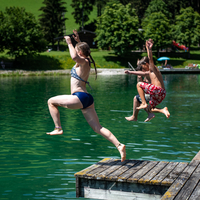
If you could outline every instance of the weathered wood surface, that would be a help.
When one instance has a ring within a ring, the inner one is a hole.
[[[198,160],[192,160],[189,164],[177,178],[173,183],[166,193],[163,196],[161,200],[184,200],[188,199],[191,200],[200,199],[199,190],[198,192],[200,177],[200,161]]]
[[[77,197],[89,194],[88,198],[92,196],[92,191],[96,191],[96,189],[104,190],[104,197],[110,193],[111,195],[111,189],[113,196],[116,191],[131,192],[130,196],[131,195],[137,195],[137,199],[143,198],[144,194],[148,195],[153,196],[153,199],[160,198],[183,171],[188,165],[188,163],[169,162],[163,161],[157,161],[135,160],[127,160],[122,163],[119,159],[114,159],[106,158],[95,164],[75,174],[76,180],[76,189]],[[108,190],[110,192],[105,192]],[[142,193],[139,195],[137,194]]]
[[[170,186],[173,182],[178,176],[185,168],[189,163],[168,162],[162,161],[152,161],[130,160],[126,160],[122,164],[120,160],[110,159],[107,158],[75,174],[76,177],[90,179],[103,180],[114,181],[125,182],[145,184],[159,185]]]
[[[134,189],[136,192],[144,190],[146,194],[151,195],[157,189],[159,195],[163,193],[161,200],[195,200],[200,199],[200,161],[198,158],[200,153],[189,163],[179,162],[151,161],[139,160],[126,160],[122,164],[120,160],[107,158],[75,174],[77,182],[76,184],[77,198],[82,191],[83,194],[83,188],[81,192],[81,185],[86,178],[87,182],[84,188],[90,188],[86,191],[92,191],[91,183],[94,185],[98,185],[98,189],[112,191],[113,195],[121,187],[124,192],[130,191],[131,193]],[[160,198],[157,195],[153,198]],[[95,183],[95,181],[100,181],[99,183]],[[105,192],[105,195],[108,195],[108,192]],[[165,192],[162,187],[166,189]],[[79,182],[82,180],[82,183]],[[93,189],[96,191],[96,188]]]
[[[195,160],[200,160],[200,151],[199,151],[192,160],[192,161]]]
[[[127,160],[122,163],[117,159],[106,158],[91,166],[75,174],[76,180],[76,189],[77,197],[81,196],[84,192],[88,194],[93,195],[95,194],[91,194],[95,191],[96,195],[99,189],[100,195],[103,191],[103,197],[105,198],[112,193],[113,196],[124,195],[127,197],[127,194],[130,193],[130,199],[133,198],[142,199],[146,197],[152,197],[152,199],[171,200],[200,200],[200,150],[190,163],[182,162],[151,161],[141,160]],[[123,194],[120,194],[120,190],[124,192]],[[138,193],[142,193],[139,196]],[[84,191],[83,186],[86,190]],[[96,186],[93,188],[94,184]]]

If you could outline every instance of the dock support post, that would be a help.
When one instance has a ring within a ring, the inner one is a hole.
[[[80,196],[80,188],[81,190],[80,185],[80,178],[78,177],[76,177],[76,198],[79,198]]]

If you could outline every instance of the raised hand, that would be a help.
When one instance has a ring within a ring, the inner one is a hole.
[[[149,47],[151,50],[153,46],[153,42],[154,43],[152,39],[149,39],[148,42]]]
[[[74,30],[73,31],[74,34],[73,37],[76,42],[81,42],[77,31],[76,29]]]

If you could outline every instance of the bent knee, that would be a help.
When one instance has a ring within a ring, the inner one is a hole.
[[[90,127],[92,128],[94,132],[99,133],[101,132],[102,126],[96,125]]]
[[[52,98],[48,99],[47,104],[50,105],[51,103],[51,99]]]
[[[94,132],[99,133],[100,132],[100,128],[97,126],[93,126],[92,128]]]
[[[47,103],[49,106],[53,105],[53,99],[51,98],[49,99],[48,99]]]
[[[137,87],[141,87],[140,86],[142,82],[138,82],[137,85]]]

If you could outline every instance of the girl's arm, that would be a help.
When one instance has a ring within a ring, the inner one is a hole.
[[[85,63],[85,59],[81,58],[80,58],[75,49],[73,45],[72,46],[71,38],[68,36],[66,36],[64,37],[68,45],[69,50],[71,58],[77,63],[80,64],[80,65]]]
[[[144,72],[142,71],[133,71],[125,70],[125,73],[128,74],[132,74],[141,76],[145,76],[149,75],[149,71]]]

